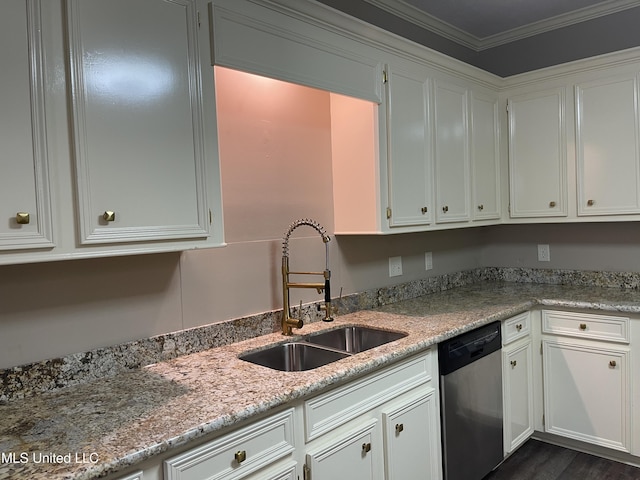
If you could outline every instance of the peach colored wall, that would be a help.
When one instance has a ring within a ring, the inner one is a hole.
[[[281,239],[289,224],[300,217],[312,217],[333,233],[332,154],[330,94],[219,69],[216,73],[225,224],[227,247],[170,254],[69,261],[0,267],[0,369],[252,314],[281,308]],[[336,296],[343,286],[345,294],[424,277],[423,250],[434,250],[434,275],[476,266],[479,256],[480,228],[464,231],[382,237],[339,237],[329,242],[333,291]],[[292,235],[290,261],[295,270],[323,270],[325,249],[316,232],[303,226]],[[389,279],[387,256],[403,255],[405,276]],[[291,304],[320,298],[314,291],[295,293]],[[350,181],[358,182],[356,171]]]

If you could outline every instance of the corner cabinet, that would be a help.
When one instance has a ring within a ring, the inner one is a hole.
[[[631,452],[631,411],[632,385],[630,372],[631,360],[629,318],[613,316],[543,310],[542,315],[542,331],[545,431],[554,434],[625,452]]]

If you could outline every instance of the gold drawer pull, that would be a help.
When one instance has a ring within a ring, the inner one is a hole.
[[[477,207],[479,211],[483,211],[484,207],[483,204],[479,204],[481,205],[477,205],[479,206]]]
[[[237,463],[240,464],[246,460],[246,451],[244,450],[240,451],[238,451],[234,454],[234,458]]]
[[[362,446],[362,453],[365,454],[371,451],[371,443],[363,443]]]
[[[609,363],[609,367],[614,368],[617,366],[617,362],[615,360],[611,360]]]
[[[579,326],[580,330],[582,330],[583,331],[587,329],[587,325],[585,323],[581,323]]]
[[[442,209],[443,213],[447,213],[449,211],[449,207],[445,205],[445,206],[442,207]]]
[[[424,214],[426,214],[428,211],[428,207],[422,207],[421,209],[421,213]]]
[[[516,325],[516,329],[519,333],[522,330],[523,326],[522,324],[518,324]]]
[[[397,435],[401,433],[402,432],[404,428],[403,424],[396,424],[395,426],[395,430]]]
[[[115,221],[115,212],[111,211],[105,211],[103,215],[102,216],[103,219],[108,222],[111,222]]]
[[[26,212],[19,212],[17,213],[16,214],[16,220],[17,224],[23,225],[31,223],[30,222],[30,214]]]
[[[595,201],[591,199],[587,201],[587,206],[593,206],[595,203]]]
[[[549,204],[549,207],[552,208],[556,207],[556,203],[555,201],[551,201]]]
[[[512,360],[511,362],[510,360],[510,363],[513,369],[514,368],[515,368],[517,364],[517,361],[516,360]]]

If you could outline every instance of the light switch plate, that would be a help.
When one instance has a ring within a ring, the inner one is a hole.
[[[538,261],[549,262],[550,260],[550,248],[548,244],[539,244],[538,247]]]
[[[432,252],[425,252],[425,270],[428,270],[426,271],[433,269],[433,261]]]

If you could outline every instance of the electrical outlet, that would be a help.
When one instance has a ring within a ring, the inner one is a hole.
[[[395,257],[389,257],[389,277],[401,276],[403,274],[402,269],[402,256],[397,256]]]
[[[428,270],[426,271],[433,269],[433,261],[432,252],[425,252],[425,270]]]
[[[538,261],[549,262],[550,260],[550,249],[548,244],[539,244],[538,247]]]

